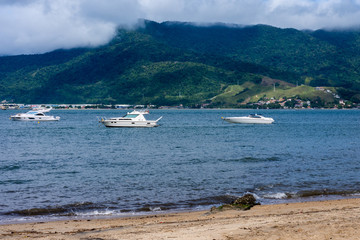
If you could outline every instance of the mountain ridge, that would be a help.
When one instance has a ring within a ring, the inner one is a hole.
[[[145,21],[143,26],[133,30],[119,29],[114,39],[105,45],[95,48],[60,50],[44,54],[0,57],[0,98],[25,103],[98,103],[114,104],[120,103],[169,105],[184,104],[191,106],[202,103],[211,103],[219,95],[223,94],[227,87],[252,82],[257,89],[257,96],[267,89],[260,84],[264,78],[277,79],[293,85],[300,85],[336,87],[335,91],[346,99],[357,102],[360,91],[360,53],[360,31],[332,32],[323,30],[313,31],[301,31],[294,29],[281,29],[266,25],[243,26],[239,27],[234,25],[199,26],[180,22],[170,22],[158,23],[151,21]],[[238,94],[238,100],[230,99],[222,103],[217,102],[215,106],[241,106],[244,93],[242,89]]]

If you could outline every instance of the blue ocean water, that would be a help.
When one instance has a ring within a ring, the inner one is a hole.
[[[225,203],[246,193],[253,193],[261,204],[283,202],[360,196],[360,110],[168,110],[153,110],[146,118],[153,119],[163,116],[158,128],[106,128],[97,121],[97,116],[113,117],[122,115],[127,111],[117,110],[53,110],[48,114],[62,117],[59,122],[18,122],[9,120],[9,116],[21,111],[0,111],[1,130],[0,167],[0,224],[17,221],[30,221],[49,220],[65,218],[119,216],[167,211],[198,210]],[[248,115],[250,113],[260,113],[275,119],[275,123],[270,125],[254,125],[232,124],[222,121],[221,117]]]

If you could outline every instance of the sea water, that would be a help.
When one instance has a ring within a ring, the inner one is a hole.
[[[360,197],[360,110],[151,110],[148,119],[163,117],[158,128],[107,128],[98,122],[97,117],[116,117],[125,114],[125,110],[53,110],[48,115],[61,116],[60,122],[20,122],[8,120],[10,115],[25,111],[0,111],[0,224],[12,222],[50,220],[69,218],[115,217],[171,211],[202,210],[228,202],[247,193],[253,193],[261,204],[269,204],[281,202]],[[244,116],[251,113],[258,113],[274,118],[275,123],[267,125],[256,124],[233,124],[222,121],[221,117]]]

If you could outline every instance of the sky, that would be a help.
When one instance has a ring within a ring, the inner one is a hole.
[[[227,23],[245,25],[265,24],[277,27],[315,30],[325,28],[345,28],[358,27],[360,23],[360,0],[0,0],[0,55],[34,54],[47,52],[57,49],[67,49],[77,47],[91,47],[107,43],[114,35],[115,31],[118,26],[132,27],[139,23],[139,19],[146,19],[158,22],[169,21],[195,22],[204,24],[219,23]]]

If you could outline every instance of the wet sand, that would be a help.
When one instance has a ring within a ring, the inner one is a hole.
[[[279,239],[308,239],[333,239],[360,240],[360,198],[350,199],[271,205],[264,205],[256,206],[247,211],[231,210],[212,213],[208,211],[167,214],[111,219],[92,219],[18,224],[0,225],[0,239],[56,239],[71,240],[75,239],[86,240],[140,239],[181,239],[185,240],[200,239],[221,240],[244,239],[262,239],[266,240]]]

